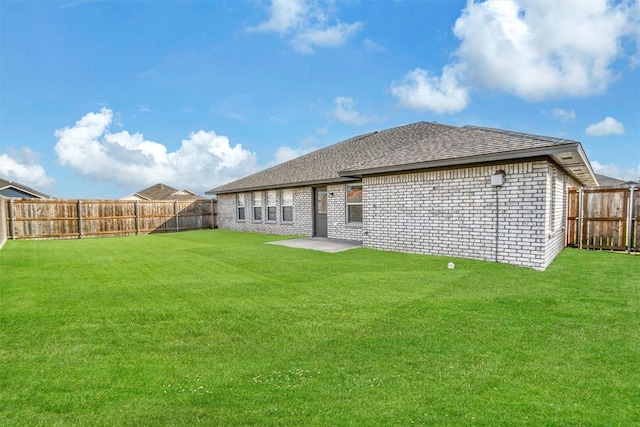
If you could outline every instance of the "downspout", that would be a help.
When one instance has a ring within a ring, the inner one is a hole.
[[[499,262],[499,227],[500,223],[499,218],[499,190],[505,183],[505,174],[504,170],[499,170],[490,176],[490,183],[495,189],[495,204],[496,202],[495,211],[496,209],[495,216],[496,220],[495,222],[496,226],[495,231],[495,263]]]
[[[499,245],[499,223],[500,225],[499,216],[499,186],[496,186],[495,189],[496,211],[496,218],[495,241],[495,262],[498,263]]]
[[[577,225],[577,230],[578,248],[581,249],[583,248],[583,242],[582,237],[583,231],[582,227],[583,217],[583,200],[584,196],[583,189],[581,186],[578,191],[578,210]]]
[[[632,241],[633,237],[634,216],[634,193],[637,188],[634,186],[629,187],[629,201],[628,205],[627,228],[627,252],[630,254],[634,246]],[[638,228],[638,223],[634,225]]]

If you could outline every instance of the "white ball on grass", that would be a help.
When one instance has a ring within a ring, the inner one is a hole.
[[[449,262],[447,265],[448,269],[453,269],[455,268],[455,264],[453,262]]]

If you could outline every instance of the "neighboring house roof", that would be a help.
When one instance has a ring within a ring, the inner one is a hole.
[[[420,122],[354,137],[206,192],[208,194],[219,194],[281,187],[306,185],[354,180],[365,175],[398,172],[479,163],[541,157],[550,157],[583,185],[598,185],[586,155],[579,142],[564,139],[472,126],[459,127],[427,122]]]
[[[624,188],[639,184],[637,181],[630,180],[626,181],[607,176],[599,174],[595,174],[597,179],[600,187]]]
[[[170,186],[160,183],[159,183],[124,197],[121,199],[134,200],[192,200],[201,199],[201,196],[189,190],[183,189],[179,190]]]
[[[31,198],[50,199],[51,196],[33,189],[27,186],[14,182],[5,180],[0,178],[0,195],[11,198]]]

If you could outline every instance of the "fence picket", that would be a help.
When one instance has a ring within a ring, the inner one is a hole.
[[[42,239],[75,238],[124,235],[134,235],[146,233],[169,232],[208,228],[216,228],[217,206],[214,200],[177,201],[103,200],[18,199],[8,199],[5,205],[7,209],[7,218],[1,226],[10,229],[11,239]]]
[[[567,237],[567,246],[579,247],[587,249],[599,249],[636,251],[640,250],[640,234],[638,217],[640,208],[640,194],[634,186],[630,188],[600,189],[570,189],[568,196]]]

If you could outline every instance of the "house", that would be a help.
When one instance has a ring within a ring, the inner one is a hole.
[[[131,194],[120,199],[121,200],[176,200],[180,201],[191,200],[196,200],[203,199],[203,197],[189,190],[183,189],[179,190],[164,184],[160,183]]]
[[[628,188],[633,186],[637,186],[639,183],[636,181],[630,180],[626,181],[611,177],[599,174],[595,174],[600,187],[605,188]]]
[[[9,198],[26,198],[47,199],[51,199],[51,196],[40,192],[29,187],[15,182],[5,180],[0,177],[0,195]]]
[[[218,228],[275,234],[311,236],[362,241],[364,247],[384,250],[450,256],[501,262],[544,270],[564,247],[568,186],[597,186],[597,181],[580,143],[564,139],[472,126],[459,127],[429,122],[420,122],[357,136],[205,192],[218,196]]]

